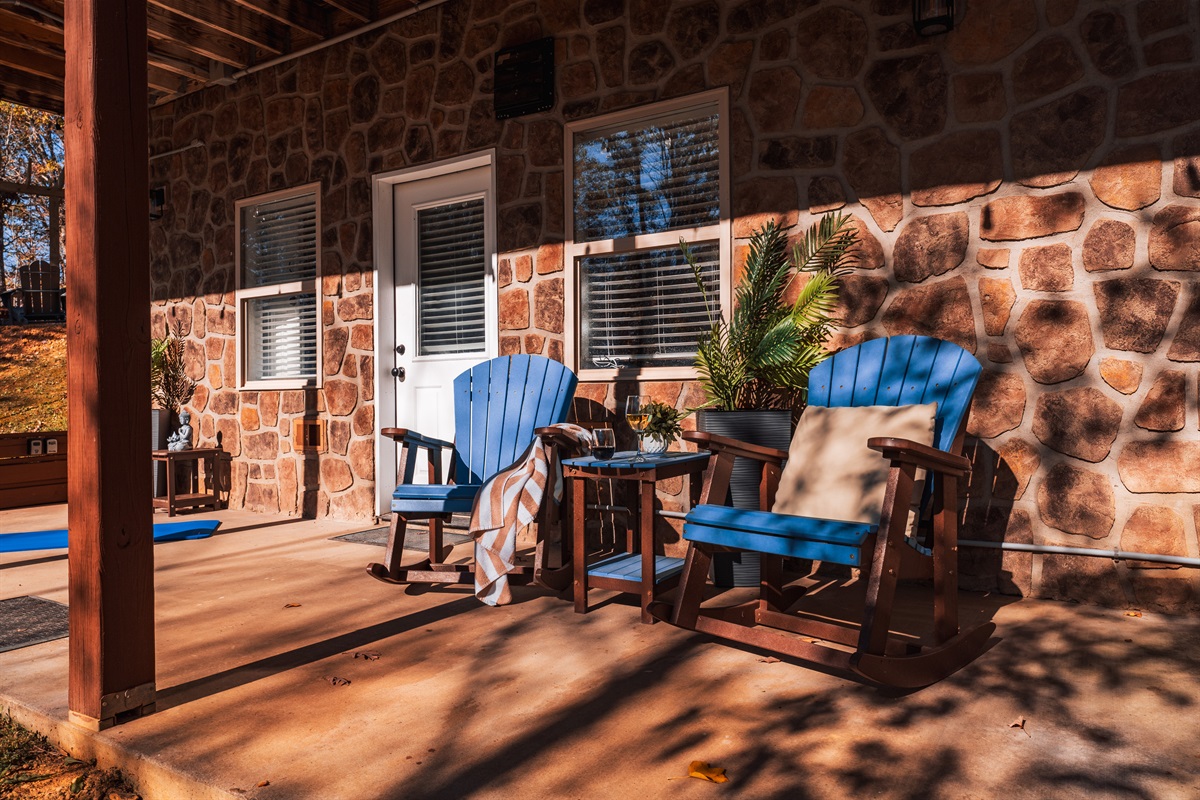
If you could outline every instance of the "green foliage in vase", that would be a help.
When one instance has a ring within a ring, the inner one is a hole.
[[[680,421],[691,412],[687,410],[678,410],[667,404],[653,401],[642,406],[642,411],[648,415],[648,422],[644,432],[644,436],[654,438],[669,444],[679,438],[682,431]]]
[[[196,387],[196,383],[187,377],[184,359],[185,347],[182,322],[177,320],[174,332],[168,330],[166,337],[153,339],[151,343],[151,400],[160,408],[168,410],[176,418],[182,406],[190,400]]]
[[[686,242],[679,244],[691,267],[709,313],[711,328],[700,337],[695,364],[707,396],[704,408],[723,410],[798,407],[805,401],[809,371],[830,354],[824,346],[836,321],[832,316],[838,300],[839,279],[856,263],[855,249],[859,238],[848,214],[826,214],[802,235],[788,258],[786,233],[771,220],[752,234],[743,278],[735,288],[734,307],[729,321],[721,317]],[[792,282],[806,278],[791,304],[787,300]]]

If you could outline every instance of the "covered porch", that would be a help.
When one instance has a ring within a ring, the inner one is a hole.
[[[1000,596],[963,595],[972,613],[994,615],[999,643],[959,674],[914,694],[891,693],[664,625],[641,625],[632,596],[603,603],[583,617],[568,602],[542,592],[519,589],[511,607],[485,608],[464,589],[401,590],[365,578],[362,565],[378,555],[371,546],[333,539],[365,525],[221,511],[221,528],[212,539],[161,544],[155,548],[157,712],[95,734],[67,722],[67,639],[0,653],[0,709],[80,756],[123,768],[145,798],[529,797],[849,797],[1188,797],[1200,790],[1196,665],[1200,655],[1200,624],[1194,619]],[[67,601],[66,554],[50,551],[0,555],[4,593]],[[0,529],[59,528],[67,519],[64,505],[0,512]],[[731,783],[718,786],[685,777],[693,759],[727,768]]]

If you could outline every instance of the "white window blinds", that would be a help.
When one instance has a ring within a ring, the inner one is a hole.
[[[242,288],[250,288],[315,278],[317,260],[316,197],[313,192],[242,208]]]
[[[316,294],[295,294],[252,298],[247,301],[247,335],[254,350],[251,354],[249,376],[250,380],[266,380],[282,378],[315,377],[317,372],[317,333]]]
[[[589,368],[615,368],[633,366],[688,366],[693,363],[698,337],[711,327],[710,312],[713,320],[719,316],[719,307],[706,308],[704,297],[698,291],[692,269],[677,248],[645,250],[628,254],[587,257],[580,259],[582,321],[581,332],[582,366]],[[691,249],[701,269],[706,286],[713,287],[719,283],[719,245],[714,242],[694,244]],[[718,302],[715,295],[708,300],[712,305]]]
[[[419,348],[421,356],[484,351],[486,338],[484,277],[486,268],[484,229],[484,200],[481,198],[418,210],[417,215],[418,246]]]

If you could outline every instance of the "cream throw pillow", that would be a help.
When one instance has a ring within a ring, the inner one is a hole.
[[[801,416],[789,448],[789,457],[781,476],[773,512],[814,518],[878,524],[888,477],[889,463],[880,453],[866,447],[867,439],[877,437],[905,438],[926,445],[932,445],[937,404],[924,405],[841,407],[808,406]],[[922,484],[918,484],[912,504],[919,504]],[[923,470],[918,470],[917,479],[924,479]]]

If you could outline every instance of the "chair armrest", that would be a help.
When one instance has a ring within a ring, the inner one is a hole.
[[[432,449],[453,449],[453,443],[428,436],[403,428],[385,428],[381,430],[382,435],[392,438],[398,443],[407,444],[411,446],[422,447]]]
[[[714,453],[727,453],[765,463],[780,465],[788,458],[788,453],[782,450],[758,445],[707,432],[695,431],[685,431],[682,436],[684,440],[696,443],[700,449],[708,449]]]
[[[534,433],[553,446],[559,448],[566,457],[571,457],[584,451],[583,443],[556,427],[550,426],[535,429]]]
[[[962,477],[969,475],[971,471],[971,463],[966,457],[949,453],[926,445],[902,438],[875,437],[868,439],[867,446],[881,453],[886,459],[912,464],[941,473]]]

